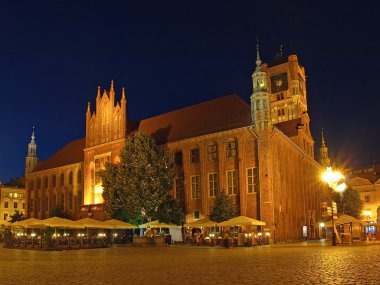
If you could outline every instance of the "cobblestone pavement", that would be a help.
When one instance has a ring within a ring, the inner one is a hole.
[[[52,252],[0,248],[0,284],[96,284],[380,284],[380,245],[330,246],[310,243],[306,244],[293,244],[261,246],[247,248],[234,248],[226,249],[218,247],[210,248],[183,246],[140,248],[130,247],[65,251],[50,251]]]

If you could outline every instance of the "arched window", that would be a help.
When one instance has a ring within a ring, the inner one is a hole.
[[[52,187],[56,187],[56,175],[52,175]]]
[[[80,169],[79,168],[77,175],[77,182],[78,184],[82,182],[82,173]]]
[[[47,188],[48,186],[48,177],[45,177],[44,180],[44,188]]]
[[[63,186],[64,184],[64,173],[61,173],[60,178],[60,186]]]
[[[37,180],[37,189],[41,189],[41,180],[39,177]]]
[[[69,176],[69,185],[72,185],[73,183],[73,175],[72,171],[70,171]]]

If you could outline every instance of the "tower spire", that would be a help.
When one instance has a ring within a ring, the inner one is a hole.
[[[123,85],[122,90],[122,96],[121,100],[124,101],[126,101],[125,91],[125,87]]]
[[[325,168],[330,166],[330,160],[328,154],[328,148],[326,145],[324,135],[324,128],[322,128],[321,133],[321,142],[320,153],[320,157],[319,161],[322,166],[323,167]]]
[[[32,130],[31,140],[29,144],[28,145],[28,151],[27,155],[25,159],[25,175],[26,175],[33,171],[37,164],[38,159],[37,156],[37,145],[35,141],[35,129],[33,125],[33,132]]]
[[[33,125],[33,129],[31,138],[31,142],[29,143],[35,143],[35,136],[34,131],[35,127]]]
[[[261,63],[262,63],[260,58],[259,49],[259,41],[260,40],[256,39],[256,49],[257,53],[256,66],[256,71],[261,71]]]
[[[280,55],[283,56],[283,46],[284,45],[280,44]]]

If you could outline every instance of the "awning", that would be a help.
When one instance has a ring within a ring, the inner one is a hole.
[[[217,225],[217,222],[212,221],[208,218],[203,218],[205,219],[195,220],[195,221],[184,224],[184,227],[198,228],[203,227],[213,227]]]
[[[224,227],[229,226],[260,226],[265,225],[265,222],[260,221],[255,219],[244,216],[239,216],[220,223],[218,223],[218,226]]]
[[[106,229],[110,229],[111,227],[103,222],[90,218],[85,218],[75,221],[73,221],[74,224],[81,227],[82,228],[89,228]]]
[[[154,228],[180,228],[182,227],[174,224],[171,224],[161,223],[157,220],[155,221],[154,221],[140,225],[139,228],[149,228],[147,227]]]
[[[39,222],[32,225],[35,228],[44,228],[48,227],[57,228],[67,228],[65,229],[74,228],[84,228],[84,226],[77,224],[74,221],[67,219],[56,217],[52,217],[47,219],[39,221]]]
[[[9,224],[12,227],[18,227],[29,228],[33,228],[36,226],[34,225],[41,222],[41,220],[39,219],[34,218],[30,218],[25,220],[24,220]]]
[[[102,223],[106,225],[107,225],[109,229],[134,229],[138,228],[137,226],[121,221],[115,219],[111,219],[106,221]]]
[[[341,224],[352,223],[356,223],[364,225],[366,222],[360,220],[355,218],[355,217],[350,216],[345,214],[338,215],[338,217],[335,221],[334,219],[334,224]],[[327,227],[331,227],[332,225],[331,221],[329,221],[325,223],[326,228]]]

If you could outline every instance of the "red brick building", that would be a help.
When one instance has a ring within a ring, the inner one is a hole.
[[[51,208],[60,204],[74,218],[89,216],[99,219],[106,219],[102,206],[102,188],[98,173],[106,162],[118,163],[120,151],[124,144],[126,136],[138,129],[152,135],[159,145],[165,145],[173,155],[177,174],[173,188],[173,196],[183,201],[186,215],[186,222],[205,217],[210,213],[216,195],[221,191],[226,192],[240,208],[240,214],[267,222],[264,231],[269,231],[276,241],[298,240],[303,238],[302,227],[307,226],[307,238],[315,238],[318,232],[319,207],[325,187],[320,183],[321,166],[314,158],[314,141],[309,128],[310,119],[307,112],[307,100],[305,71],[295,54],[285,58],[279,53],[271,64],[262,64],[257,52],[256,69],[252,75],[253,89],[250,105],[237,95],[233,94],[136,122],[128,118],[126,95],[123,87],[120,101],[116,102],[113,81],[109,91],[100,92],[98,87],[95,110],[89,104],[86,115],[86,138],[69,143],[46,161],[37,161],[35,145],[29,146],[27,161],[27,195],[29,217],[47,218]]]

